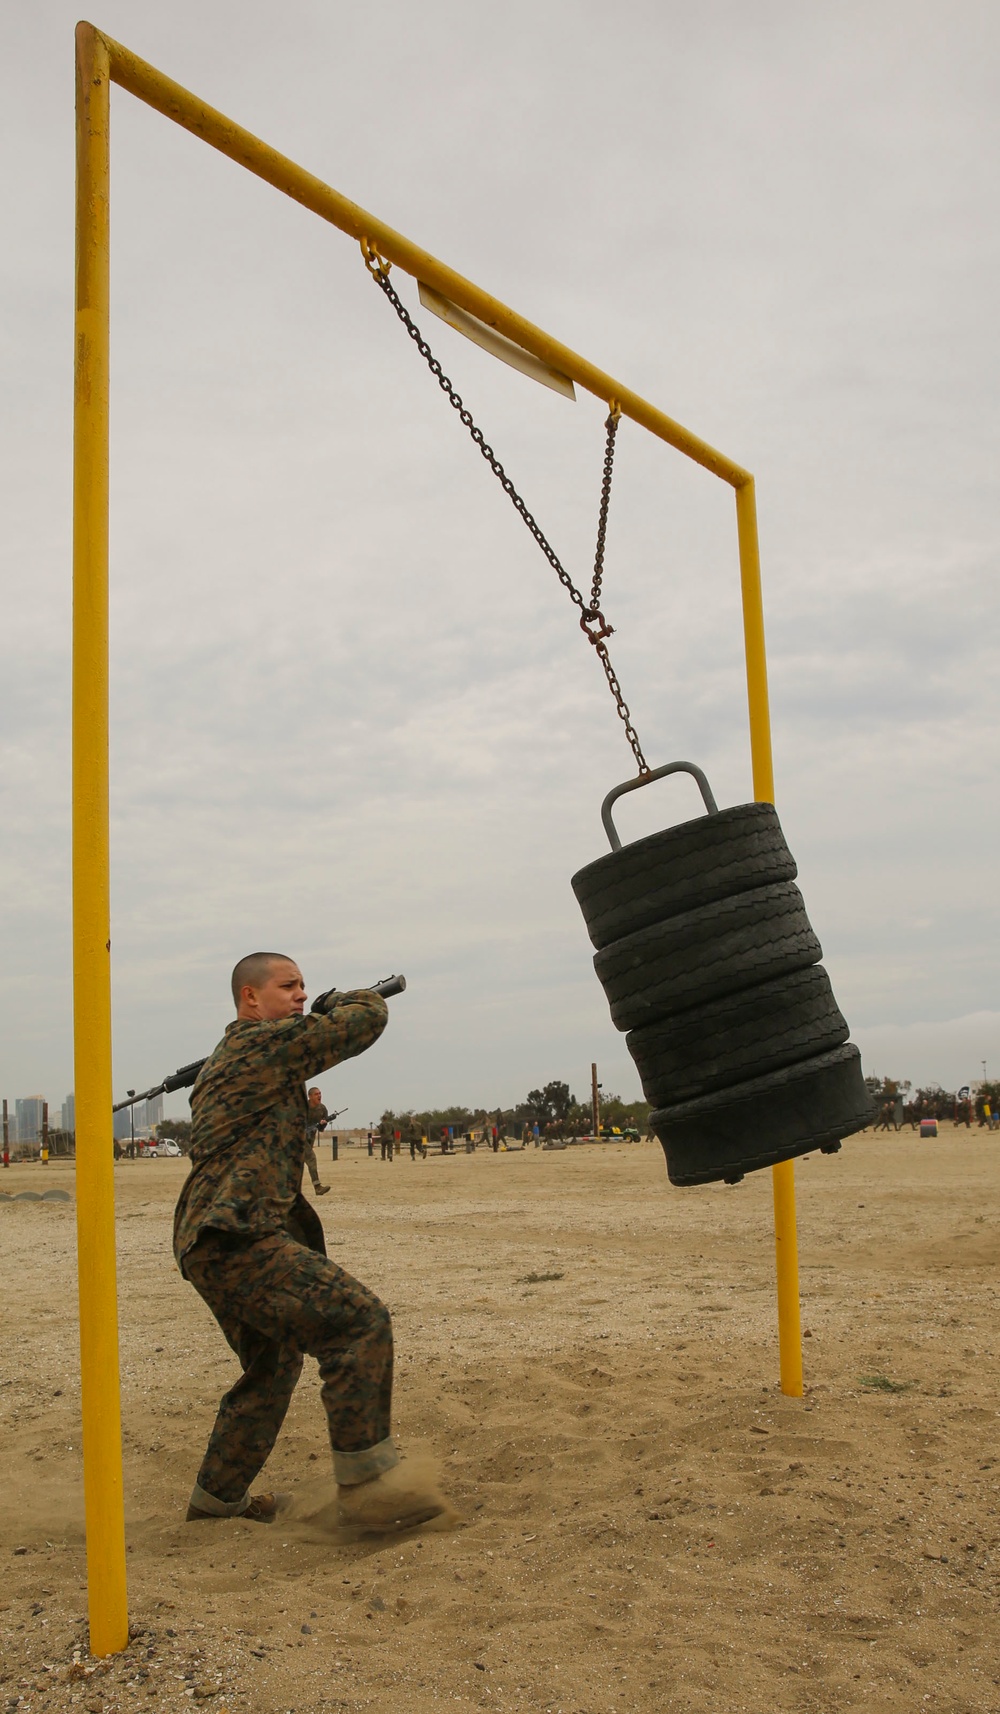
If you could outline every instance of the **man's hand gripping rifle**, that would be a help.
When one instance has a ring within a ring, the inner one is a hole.
[[[116,1112],[168,1092],[192,1086],[206,1061],[206,1057],[179,1069],[149,1090],[136,1094],[130,1094],[126,1100],[113,1106],[112,1111]],[[311,1013],[329,1013],[348,998],[348,992],[358,992],[362,990],[345,991],[330,989],[319,995],[312,1003],[310,1009]],[[401,975],[394,975],[370,985],[365,991],[376,993],[386,999],[406,990],[406,978]]]

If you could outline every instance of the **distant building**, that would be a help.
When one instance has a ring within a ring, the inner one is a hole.
[[[61,1128],[64,1132],[75,1133],[75,1094],[69,1093],[61,1106]]]
[[[151,1130],[163,1120],[163,1098],[162,1094],[145,1101],[137,1103],[135,1110],[135,1122],[136,1130]]]
[[[125,1107],[113,1115],[113,1137],[120,1141],[129,1140],[134,1133],[136,1139],[148,1137],[156,1125],[163,1121],[163,1097],[160,1095],[145,1101],[137,1101],[131,1109]]]
[[[41,1096],[17,1099],[15,1105],[16,1140],[20,1143],[29,1143],[36,1142],[41,1134],[44,1100]]]

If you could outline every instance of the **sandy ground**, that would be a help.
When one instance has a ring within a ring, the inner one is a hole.
[[[397,1429],[403,1447],[432,1449],[465,1522],[454,1534],[425,1529],[392,1541],[330,1536],[302,1523],[184,1525],[184,1506],[220,1392],[235,1378],[236,1364],[202,1303],[172,1267],[169,1218],[186,1163],[148,1160],[118,1165],[125,1480],[133,1641],[126,1654],[97,1664],[87,1654],[72,1204],[1,1204],[0,1711],[209,1709],[215,1714],[489,1707],[561,1714],[895,1710],[1000,1711],[997,1290],[999,1139],[946,1129],[937,1144],[869,1134],[797,1168],[808,1397],[793,1403],[778,1392],[768,1174],[733,1189],[671,1190],[656,1144],[380,1163],[352,1150],[324,1169],[335,1191],[318,1203],[333,1256],[380,1292],[394,1311],[398,1351]],[[315,1366],[309,1361],[263,1486],[322,1494],[330,1478]],[[74,1183],[71,1165],[12,1167],[0,1190]]]

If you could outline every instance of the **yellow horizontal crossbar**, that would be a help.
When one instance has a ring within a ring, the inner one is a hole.
[[[617,402],[624,414],[737,489],[751,480],[750,473],[626,387],[347,198],[169,78],[111,38],[99,33],[107,49],[110,80],[359,242],[364,237],[387,260],[499,332],[606,403]]]

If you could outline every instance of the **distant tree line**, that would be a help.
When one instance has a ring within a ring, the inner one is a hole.
[[[560,1138],[590,1134],[592,1120],[590,1103],[578,1101],[565,1082],[554,1080],[539,1089],[530,1090],[522,1101],[510,1108],[460,1105],[424,1110],[387,1110],[381,1115],[380,1128],[436,1138],[449,1126],[459,1137],[470,1131],[491,1130],[495,1124],[501,1135],[517,1135],[537,1123],[543,1135]],[[988,1104],[993,1115],[1000,1113],[1000,1081],[981,1082],[975,1097],[965,1101],[936,1083],[913,1089],[910,1081],[870,1074],[865,1080],[881,1119],[888,1114],[891,1123],[917,1125],[921,1117],[984,1124],[984,1106]],[[621,1128],[633,1127],[645,1134],[649,1128],[650,1105],[642,1101],[623,1101],[618,1095],[601,1093],[600,1116],[602,1125]],[[156,1127],[158,1136],[175,1140],[186,1155],[191,1147],[191,1120],[167,1118]],[[52,1139],[64,1134],[53,1131]]]
[[[541,1133],[558,1138],[589,1134],[592,1123],[591,1104],[578,1102],[565,1082],[551,1081],[542,1088],[529,1091],[524,1100],[512,1107],[456,1106],[430,1110],[385,1111],[381,1119],[382,1126],[402,1130],[415,1126],[429,1137],[439,1136],[443,1128],[452,1127],[457,1134],[497,1127],[501,1135],[518,1135],[527,1126],[538,1124]],[[621,1128],[631,1125],[644,1132],[648,1129],[649,1104],[641,1101],[624,1102],[618,1096],[601,1094],[600,1123]]]
[[[192,1124],[191,1120],[177,1119],[168,1119],[158,1123],[155,1129],[158,1138],[171,1139],[176,1142],[185,1156],[190,1152]]]

